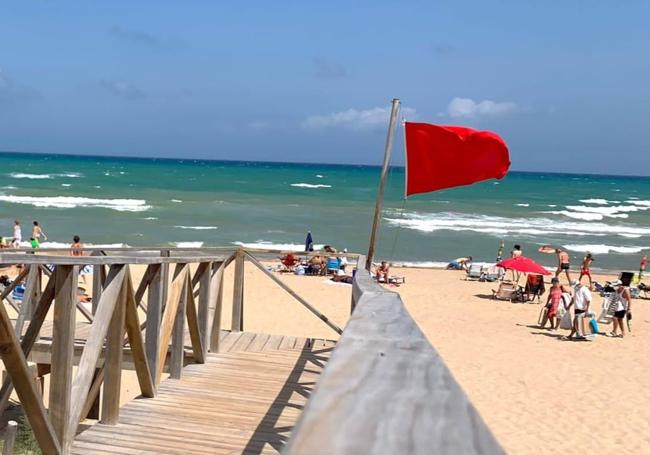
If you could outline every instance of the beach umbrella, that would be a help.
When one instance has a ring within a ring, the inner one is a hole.
[[[308,231],[307,234],[305,242],[305,252],[309,252],[314,251],[313,244],[313,240],[312,235],[310,231]]]
[[[527,257],[521,256],[518,257],[506,259],[498,263],[497,266],[507,269],[512,270],[518,271],[523,273],[527,273],[543,275],[550,275],[551,273],[542,266],[533,260]]]

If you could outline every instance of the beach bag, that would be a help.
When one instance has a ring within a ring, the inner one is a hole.
[[[570,330],[573,328],[573,322],[571,317],[571,313],[567,310],[561,318],[560,323],[560,327],[561,329]]]
[[[597,322],[595,318],[591,318],[591,319],[589,322],[590,329],[593,334],[598,334],[599,332],[598,322]]]

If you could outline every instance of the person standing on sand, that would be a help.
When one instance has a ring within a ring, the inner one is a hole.
[[[640,264],[639,275],[639,279],[640,281],[643,277],[647,264],[647,255],[644,255],[641,260]]]
[[[568,253],[560,248],[556,248],[555,252],[558,256],[558,267],[555,274],[555,277],[559,277],[562,272],[565,272],[568,282],[571,283],[571,280],[569,272],[570,268],[570,258]]]
[[[40,248],[41,236],[45,240],[47,240],[47,237],[40,226],[38,221],[33,221],[32,234],[31,239],[31,245],[33,249]]]
[[[574,334],[577,334],[577,339],[584,339],[586,331],[585,330],[585,325],[584,318],[585,314],[589,309],[592,299],[592,295],[589,288],[582,285],[579,281],[574,283],[575,285],[575,292],[569,307],[574,306],[574,314],[573,327],[567,339],[572,339]]]
[[[578,282],[581,283],[583,276],[587,276],[589,280],[589,289],[591,290],[593,289],[592,280],[590,269],[591,264],[594,259],[591,253],[587,253],[587,254],[583,259],[581,266],[580,274]]]
[[[71,244],[70,251],[71,256],[83,256],[83,252],[84,246],[82,242],[81,244],[80,237],[76,234],[73,238],[73,243]]]
[[[546,308],[546,315],[543,319],[540,327],[544,330],[547,320],[550,321],[550,329],[553,331],[557,330],[558,323],[557,318],[559,305],[561,302],[563,291],[558,278],[554,277],[551,281],[552,285],[547,300],[545,308]]]
[[[15,248],[19,248],[22,241],[22,235],[20,223],[18,220],[15,220],[14,225],[13,232],[12,247]]]
[[[616,306],[613,319],[613,330],[608,336],[624,338],[625,332],[625,326],[623,321],[626,317],[627,313],[631,313],[631,297],[628,286],[629,286],[629,281],[625,283],[618,281],[618,286],[615,297],[616,299]],[[617,328],[620,327],[621,333],[619,336],[617,333]]]

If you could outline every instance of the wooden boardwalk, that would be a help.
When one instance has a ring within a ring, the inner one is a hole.
[[[334,342],[330,341],[239,332],[222,332],[221,353],[208,355],[205,364],[191,364],[184,368],[182,380],[168,379],[160,384],[156,398],[139,398],[128,403],[120,409],[119,423],[114,425],[95,424],[75,438],[71,454],[231,454],[235,453],[256,454],[279,453],[287,440],[334,346]]]

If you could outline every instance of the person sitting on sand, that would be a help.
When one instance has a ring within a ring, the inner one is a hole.
[[[352,284],[353,282],[353,277],[347,275],[341,270],[338,271],[338,272],[334,274],[331,278],[331,280],[335,282],[339,282],[348,284]]]
[[[309,260],[307,273],[313,275],[317,275],[321,274],[324,269],[325,259],[318,255],[315,255]]]
[[[558,267],[554,276],[557,277],[563,272],[565,272],[568,282],[571,283],[570,274],[569,275],[570,265],[570,257],[568,253],[557,247],[555,251],[558,257]]]
[[[584,339],[586,331],[585,330],[585,322],[584,318],[585,314],[589,309],[590,304],[592,300],[592,296],[590,290],[585,286],[583,286],[579,281],[573,283],[575,290],[571,303],[569,305],[569,310],[573,305],[574,309],[574,316],[572,329],[567,339],[572,339],[575,334],[577,334],[577,339]]]
[[[457,258],[451,261],[446,267],[447,270],[468,270],[471,265],[472,261],[472,256],[464,257]]]
[[[550,330],[557,330],[558,320],[557,322],[558,309],[563,293],[563,289],[558,278],[554,277],[551,281],[552,285],[547,300],[545,307],[547,310],[540,327],[544,330],[547,320],[550,321]]]
[[[76,236],[73,236],[73,242],[70,247],[70,252],[71,256],[83,256],[84,245],[81,243],[80,238],[78,235],[74,235]]]
[[[591,274],[590,267],[594,259],[591,253],[587,253],[582,262],[581,267],[579,279],[578,281],[581,282],[583,276],[587,276],[589,281],[589,287],[592,291],[593,286]]]
[[[284,256],[280,256],[279,258],[286,271],[292,272],[294,269],[297,264],[298,266],[299,261],[298,259],[293,253],[289,252]]]
[[[375,276],[378,282],[388,282],[389,272],[390,268],[386,261],[382,261],[379,267],[376,269]]]

